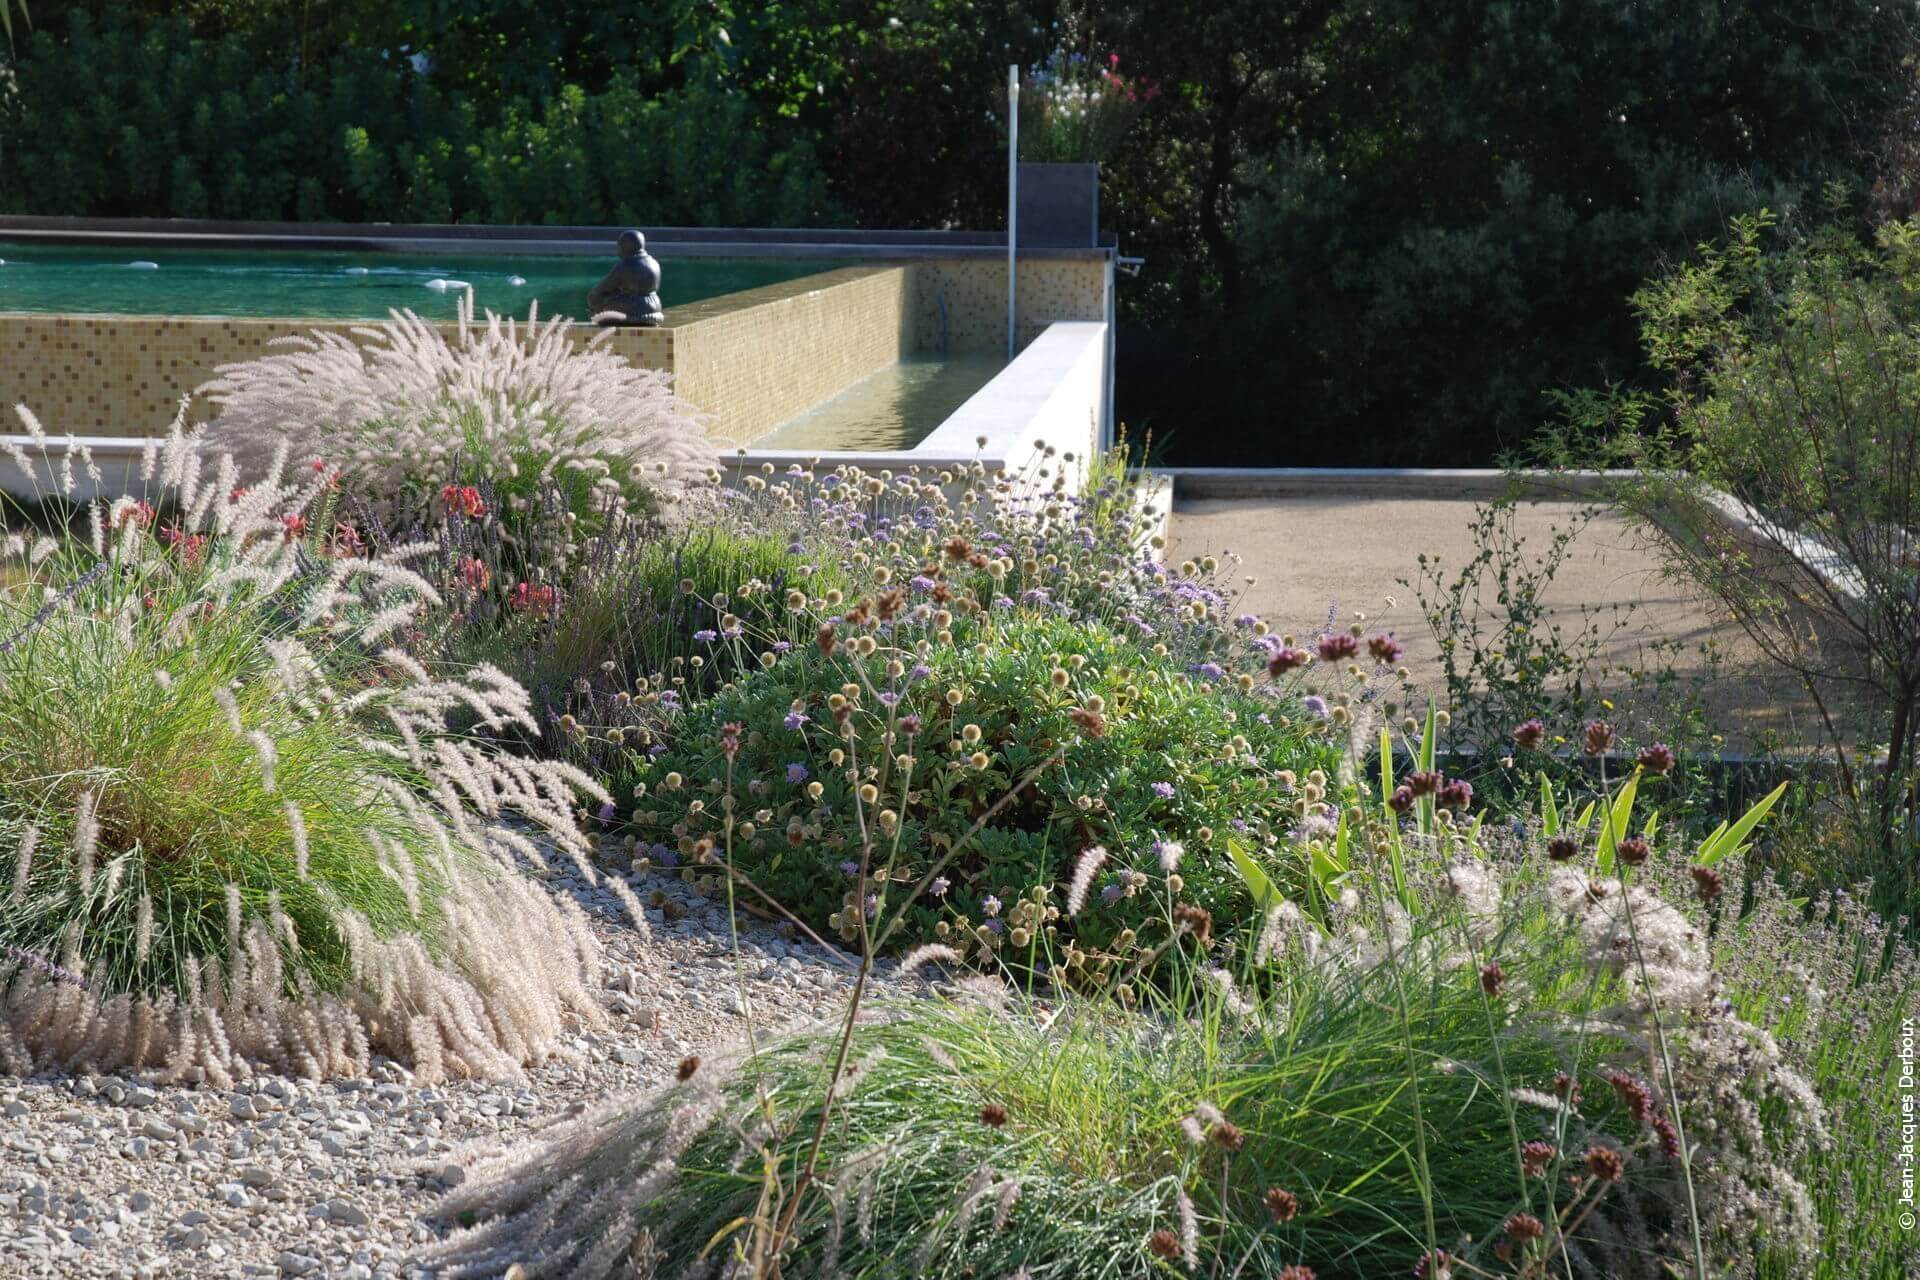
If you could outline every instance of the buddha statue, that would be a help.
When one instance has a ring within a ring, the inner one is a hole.
[[[660,264],[646,252],[644,236],[639,231],[629,230],[621,234],[618,241],[619,261],[588,294],[589,312],[603,324],[629,326],[653,326],[663,323],[664,317],[658,292],[661,280]],[[619,313],[619,319],[602,314]]]

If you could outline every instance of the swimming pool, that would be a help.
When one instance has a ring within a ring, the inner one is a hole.
[[[911,450],[1007,365],[1000,354],[967,354],[946,356],[909,355],[854,382],[845,389],[755,441],[755,448],[774,450]]]
[[[452,320],[464,288],[472,286],[477,309],[524,318],[537,298],[541,316],[560,314],[584,318],[587,292],[615,262],[614,254],[569,256],[503,253],[410,255],[371,251],[199,250],[96,245],[74,246],[0,242],[0,312],[363,320],[383,319],[390,309],[410,309],[427,319]],[[662,300],[672,324],[674,308],[723,295],[802,278],[843,264],[819,260],[689,258],[663,264]]]

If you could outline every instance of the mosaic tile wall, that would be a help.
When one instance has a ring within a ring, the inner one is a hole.
[[[715,417],[711,430],[721,439],[744,444],[909,351],[998,351],[1005,333],[1005,265],[995,260],[941,260],[844,268],[670,310],[671,326],[619,331],[610,343],[631,361],[673,372],[681,395]],[[276,320],[0,313],[0,408],[25,402],[54,434],[141,436],[164,432],[181,395],[204,382],[218,365],[265,353],[272,338],[317,329],[347,333],[352,324]],[[1022,346],[1053,320],[1103,320],[1103,264],[1096,260],[1049,259],[1021,263],[1018,324]],[[206,405],[192,405],[189,420],[204,419]]]
[[[845,268],[684,308],[672,315],[675,388],[683,398],[715,415],[709,432],[734,444],[746,444],[912,350],[908,320],[912,268],[896,267]]]
[[[990,352],[1004,350],[1006,327],[1006,266],[1003,259],[932,260],[915,264],[914,348],[919,351]],[[1018,266],[1016,332],[1018,346],[1024,347],[1048,325],[1057,321],[1104,321],[1105,266],[1099,259],[1042,259],[1021,262]]]

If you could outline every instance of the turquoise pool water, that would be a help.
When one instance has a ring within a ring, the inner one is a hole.
[[[947,357],[913,356],[881,369],[753,442],[752,448],[790,450],[903,450],[913,448],[1006,365],[999,355],[960,355]]]
[[[558,313],[585,319],[586,294],[615,261],[614,255],[575,257],[491,253],[475,255],[162,249],[103,246],[74,247],[0,243],[0,312],[336,319],[381,319],[394,308],[408,308],[425,317],[452,320],[465,285],[473,287],[477,309],[524,318],[537,298],[543,318]],[[671,323],[674,308],[716,296],[794,279],[842,264],[739,259],[669,259],[663,262],[662,300]]]

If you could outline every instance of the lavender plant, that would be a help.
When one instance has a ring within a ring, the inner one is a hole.
[[[591,870],[570,810],[592,781],[561,766],[499,757],[481,735],[448,733],[448,713],[463,707],[484,731],[532,722],[526,694],[496,670],[481,667],[456,680],[432,675],[399,645],[438,596],[408,564],[421,545],[370,558],[333,526],[335,474],[276,463],[242,489],[231,459],[207,468],[194,442],[179,432],[145,459],[162,506],[126,498],[91,508],[87,541],[14,537],[23,562],[0,596],[0,894],[0,1068],[19,1074],[46,1068],[155,1071],[161,1078],[226,1083],[261,1066],[313,1076],[364,1072],[376,1052],[407,1062],[425,1080],[449,1073],[511,1075],[547,1054],[565,1024],[598,1016],[584,984],[598,951],[577,910],[557,904],[518,870],[549,848]]]

